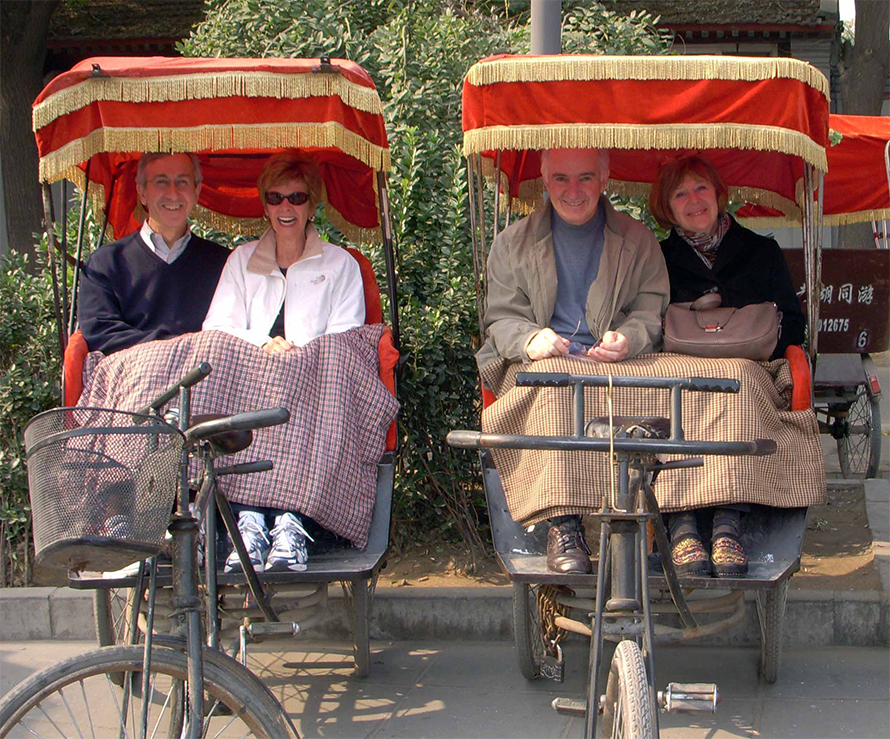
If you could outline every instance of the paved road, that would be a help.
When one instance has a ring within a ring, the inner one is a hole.
[[[567,645],[567,683],[526,682],[517,671],[510,642],[478,643],[454,642],[374,642],[371,677],[363,681],[351,677],[351,655],[342,645],[316,644],[285,652],[274,646],[257,647],[251,657],[251,667],[283,701],[305,737],[476,737],[482,739],[537,737],[582,737],[582,720],[557,715],[548,705],[555,695],[581,697],[586,666],[586,645],[580,641]],[[757,679],[757,650],[742,648],[662,647],[657,653],[660,688],[668,680],[717,682],[724,699],[715,716],[661,716],[663,739],[718,739],[722,737],[818,738],[853,737],[861,739],[887,736],[890,723],[890,655],[889,650],[840,647],[786,650],[779,682],[770,686]],[[0,645],[0,691],[4,691],[38,667],[93,646],[86,642],[10,642]]]

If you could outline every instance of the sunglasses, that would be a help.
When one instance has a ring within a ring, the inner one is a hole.
[[[265,193],[265,203],[276,206],[279,205],[286,199],[291,205],[298,206],[305,204],[309,199],[309,195],[304,192],[293,192],[286,195],[274,191],[270,191]]]

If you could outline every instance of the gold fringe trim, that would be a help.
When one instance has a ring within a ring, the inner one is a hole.
[[[767,206],[783,212],[789,219],[800,219],[800,209],[796,203],[776,193],[758,188],[742,187],[729,187],[729,201],[741,202]],[[517,194],[513,201],[513,211],[525,215],[529,214],[544,202],[544,186],[543,179],[539,177],[534,180],[527,180],[520,183]],[[651,187],[651,183],[646,183],[618,180],[610,178],[605,192],[630,197],[648,197]],[[491,182],[494,176],[494,164],[492,159],[483,158],[482,173]],[[502,192],[506,192],[508,185],[505,174],[501,172],[501,182]],[[504,204],[507,200],[502,197],[501,211],[505,210]]]
[[[823,218],[823,225],[836,226],[875,221],[890,220],[890,208],[885,209],[871,210],[840,214],[825,215]]]
[[[712,56],[607,56],[573,55],[548,57],[526,57],[520,56],[477,63],[467,72],[467,82],[476,86],[500,83],[562,81],[625,80],[692,80],[759,81],[769,79],[791,79],[804,83],[820,92],[828,100],[829,82],[819,70],[805,62],[790,58],[755,58]]]
[[[746,218],[740,217],[736,214],[736,219],[741,224],[750,229],[760,229],[781,228],[800,227],[800,222],[798,221],[776,217],[762,217]]]
[[[116,77],[89,78],[75,85],[52,94],[33,109],[33,127],[35,132],[58,118],[101,101],[141,103],[167,102],[234,97],[289,99],[336,96],[346,105],[371,114],[382,115],[382,106],[376,89],[362,86],[338,74],[299,73],[295,74],[239,71],[142,78]]]
[[[192,219],[204,225],[236,236],[247,235],[260,236],[269,226],[263,218],[239,218],[219,213],[197,204],[192,213]],[[323,205],[327,219],[334,225],[350,240],[359,244],[382,243],[382,233],[380,227],[366,228],[358,226],[347,221],[340,211],[331,206],[327,201],[326,191],[323,191]],[[105,187],[99,183],[91,182],[88,197],[95,213],[101,214],[105,206]],[[57,179],[65,179],[74,183],[82,192],[86,186],[85,174],[79,167],[73,167]],[[105,241],[115,240],[110,223],[105,232]],[[375,187],[375,202],[379,214],[378,194]]]
[[[55,182],[72,168],[99,153],[108,152],[194,152],[248,149],[274,149],[288,147],[336,147],[375,170],[387,171],[391,165],[389,149],[373,144],[335,121],[320,123],[273,123],[267,124],[203,126],[191,128],[100,128],[41,158],[39,164],[40,181]]]
[[[803,133],[777,127],[722,123],[716,124],[636,125],[628,124],[553,124],[514,126],[491,126],[464,132],[463,149],[464,156],[485,151],[566,148],[657,149],[692,149],[697,150],[723,148],[775,151],[800,157],[822,171],[827,171],[826,151]]]

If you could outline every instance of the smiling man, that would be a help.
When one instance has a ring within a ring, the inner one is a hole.
[[[201,188],[201,171],[197,155],[150,153],[141,156],[136,173],[136,190],[147,217],[139,231],[96,250],[83,268],[78,307],[78,321],[90,350],[108,354],[145,342],[199,331],[229,252],[224,247],[191,234],[188,219],[198,200]]]
[[[549,200],[529,216],[511,225],[495,240],[488,261],[488,287],[485,320],[485,343],[476,356],[480,371],[500,360],[524,362],[571,354],[585,355],[600,362],[614,362],[657,350],[661,342],[661,319],[669,300],[668,274],[657,239],[643,224],[615,210],[604,193],[609,177],[609,155],[604,149],[555,149],[542,152],[541,172]],[[557,572],[590,572],[590,563],[579,516],[552,518],[548,541],[548,567]]]

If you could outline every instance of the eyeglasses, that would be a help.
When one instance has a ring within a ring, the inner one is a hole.
[[[309,199],[309,195],[304,192],[293,192],[286,195],[273,191],[265,192],[265,202],[270,205],[280,205],[286,199],[291,205],[298,206],[305,204]]]

